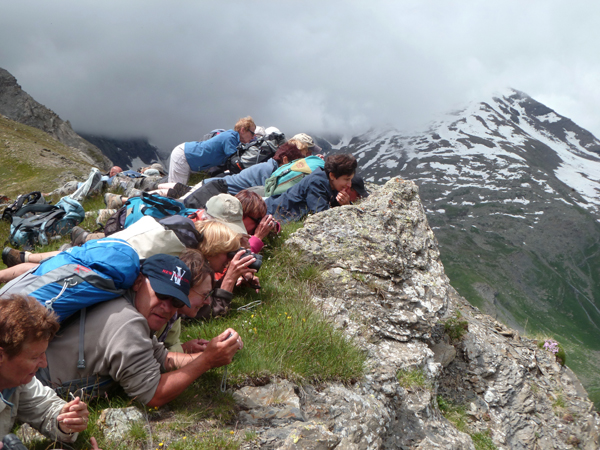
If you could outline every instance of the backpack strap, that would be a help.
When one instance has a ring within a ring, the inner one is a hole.
[[[79,358],[77,364],[77,369],[85,369],[86,365],[84,355],[84,340],[85,328],[86,308],[80,309],[80,315],[79,338]]]
[[[26,214],[31,212],[36,213],[44,213],[52,211],[58,208],[54,205],[48,204],[30,204],[32,205],[27,205],[21,208],[13,214],[13,217],[21,217]]]
[[[142,195],[143,202],[148,205],[155,207],[160,212],[166,216],[177,214],[182,211],[182,207],[178,205],[162,199],[158,197],[148,193],[144,192]],[[146,206],[142,208],[142,213],[146,207]],[[168,211],[176,211],[174,213]]]

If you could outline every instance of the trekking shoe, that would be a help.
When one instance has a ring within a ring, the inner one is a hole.
[[[98,216],[96,220],[97,225],[98,224],[105,224],[108,219],[114,214],[115,214],[117,210],[115,209],[101,209],[99,210],[98,211]]]
[[[2,252],[2,261],[8,268],[20,264],[24,262],[24,253],[17,250],[9,247],[5,247]]]
[[[134,197],[141,197],[143,191],[140,190],[134,187],[130,187],[125,193],[125,197],[129,197],[127,198]]]
[[[71,232],[71,242],[72,246],[79,246],[83,245],[86,241],[86,238],[89,233],[89,232],[82,228],[78,226],[74,226]]]
[[[106,193],[104,197],[104,201],[108,209],[118,209],[123,205],[123,201],[122,200],[121,195],[110,193]]]

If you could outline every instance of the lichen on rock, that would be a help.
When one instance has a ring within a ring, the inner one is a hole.
[[[600,419],[574,374],[528,340],[471,306],[454,291],[445,275],[435,237],[429,226],[414,183],[394,177],[358,204],[334,208],[307,218],[304,227],[292,235],[285,244],[300,248],[304,257],[325,268],[323,286],[313,299],[330,319],[367,352],[368,360],[364,378],[349,386],[333,383],[315,387],[307,386],[294,388],[300,405],[292,416],[259,422],[259,448],[313,449],[370,449],[393,448],[418,449],[475,449],[473,439],[484,437],[491,440],[498,449],[521,448],[572,448],[574,443],[585,449],[598,449]],[[466,425],[459,430],[438,409],[438,396],[461,405]],[[467,332],[461,339],[451,340],[444,331],[443,322],[454,316],[457,310],[467,325]],[[426,386],[408,386],[399,384],[398,373],[402,371],[419,371],[427,380]],[[258,424],[256,413],[261,406],[249,407],[246,401],[248,423]],[[242,396],[261,396],[260,388],[245,387]]]

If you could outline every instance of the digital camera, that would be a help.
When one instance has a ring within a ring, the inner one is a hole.
[[[242,250],[245,252],[240,257],[240,259],[245,257],[248,256],[252,256],[257,260],[252,263],[247,268],[254,269],[258,272],[262,264],[262,255],[257,254],[253,253],[249,250],[244,248],[241,248],[235,251],[229,252],[228,251],[228,256],[229,258],[233,258],[236,254]]]

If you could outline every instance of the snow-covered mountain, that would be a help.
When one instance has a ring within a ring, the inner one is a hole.
[[[347,145],[339,144],[335,147],[350,150],[357,156],[361,170],[368,181],[381,182],[392,176],[408,173],[422,181],[439,183],[454,188],[456,184],[467,185],[471,182],[478,186],[484,181],[487,189],[503,191],[514,184],[507,181],[527,177],[532,163],[540,166],[531,178],[532,182],[550,191],[549,178],[555,178],[573,189],[569,200],[596,214],[600,213],[600,140],[568,119],[521,92],[512,91],[506,95],[493,97],[486,101],[472,104],[465,108],[433,123],[426,133],[414,136],[401,136],[394,128],[381,132],[371,131],[350,141]]]
[[[597,403],[600,399],[600,343],[597,338],[600,326],[600,141],[570,120],[521,92],[510,90],[436,120],[424,134],[403,135],[393,129],[375,130],[332,145],[332,151],[350,152],[358,158],[360,172],[367,181],[382,183],[395,175],[416,181],[431,225],[440,243],[443,262],[453,285],[475,305],[529,334],[548,334],[562,340],[571,351],[571,363],[585,381],[591,396]]]

